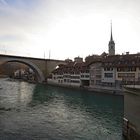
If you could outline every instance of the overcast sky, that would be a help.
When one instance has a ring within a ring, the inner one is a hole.
[[[128,51],[131,53],[135,53],[140,52],[140,0],[0,0],[0,53],[6,54],[26,56],[34,57],[49,58],[49,51],[51,59],[63,59],[70,58],[72,59],[77,56],[83,57],[94,54],[100,54],[105,51],[108,52],[108,43],[110,39],[110,25],[111,19],[113,26],[113,38],[116,44],[116,53],[121,54]]]

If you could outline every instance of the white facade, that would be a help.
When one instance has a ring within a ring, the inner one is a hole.
[[[70,73],[72,74],[66,73],[65,73],[61,75],[57,74],[52,74],[52,78],[51,78],[47,80],[49,82],[47,83],[53,84],[65,86],[78,87],[84,86],[85,84],[85,86],[89,85],[89,72],[85,72],[81,73],[78,73],[80,74],[74,73]]]
[[[89,76],[90,75],[88,71],[88,73],[83,72],[85,73],[80,73],[80,79],[83,80],[89,80],[90,79]]]
[[[102,82],[105,83],[110,83],[114,84],[116,80],[116,68],[102,68]]]
[[[49,82],[47,83],[53,84],[65,86],[78,87],[80,87],[81,83],[80,78],[80,74],[64,74],[62,75],[52,74],[52,78],[47,80]]]
[[[56,74],[52,76],[52,80],[56,83],[63,83],[63,75],[57,74]]]

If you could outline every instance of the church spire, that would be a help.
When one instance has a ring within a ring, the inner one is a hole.
[[[112,29],[112,20],[111,23],[111,35],[110,40],[108,45],[109,47],[109,55],[115,55],[115,44],[113,40]]]
[[[113,41],[112,29],[112,20],[111,22],[111,36],[110,41]]]

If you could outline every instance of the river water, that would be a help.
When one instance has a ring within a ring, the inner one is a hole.
[[[50,86],[46,85],[36,84],[31,84],[24,82],[15,81],[11,81],[7,79],[0,79],[0,140],[122,140],[122,129],[123,107],[123,97],[102,94],[85,91],[76,90]]]

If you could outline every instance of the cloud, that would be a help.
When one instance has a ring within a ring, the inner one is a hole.
[[[6,0],[0,0],[0,4],[3,5],[7,5],[7,4]]]
[[[54,58],[72,56],[81,54],[88,55],[93,51],[93,53],[101,53],[101,51],[107,50],[107,46],[110,35],[110,19],[114,20],[113,21],[113,34],[120,42],[121,43],[116,46],[122,48],[120,44],[122,43],[122,47],[129,40],[135,42],[133,36],[131,39],[131,34],[134,30],[138,32],[140,30],[138,26],[139,22],[133,27],[133,22],[137,20],[136,15],[139,15],[138,8],[134,9],[139,2],[135,3],[129,0],[125,1],[107,0],[108,1],[100,0],[37,0],[0,0],[0,44],[5,44],[7,49],[19,51],[22,50],[21,55],[25,54],[29,49],[33,56],[42,56],[44,49],[51,50],[52,54],[54,54]],[[135,29],[130,30],[130,27],[133,28],[135,27]],[[66,53],[62,53],[63,49]],[[131,32],[128,37],[128,32]],[[120,32],[125,32],[124,34]]]
[[[18,2],[18,4],[17,3],[13,6],[11,6],[11,4],[1,6],[0,9],[0,26],[1,30],[0,34],[3,35],[8,35],[8,34],[12,35],[17,34],[23,34],[23,37],[26,34],[33,32],[36,30],[38,25],[40,21],[40,17],[37,15],[37,11],[33,8],[29,7],[32,9],[28,10],[23,7],[21,8],[17,7],[17,5],[20,5],[22,4]],[[20,1],[22,0],[18,0]],[[16,8],[15,6],[16,5]]]

